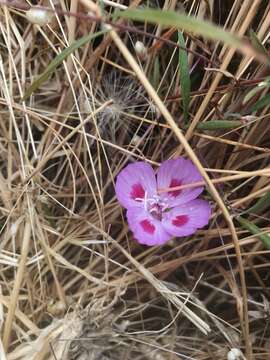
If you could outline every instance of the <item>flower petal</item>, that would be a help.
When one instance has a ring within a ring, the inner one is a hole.
[[[168,160],[162,163],[157,173],[157,183],[158,189],[163,189],[188,184],[204,180],[203,179],[199,172],[192,162],[182,157],[178,157],[180,158]],[[196,199],[203,190],[203,186],[193,188],[188,188],[164,193],[160,193],[162,197],[168,200],[170,206],[176,206],[187,203],[191,200]]]
[[[132,231],[135,238],[140,244],[144,244],[150,246],[161,245],[170,240],[172,236],[164,230],[161,222],[155,219],[148,213],[142,208],[135,207],[127,209],[127,217],[129,226]]]
[[[146,195],[152,197],[156,192],[157,188],[155,176],[154,172],[152,168],[148,163],[142,162],[136,162],[128,165],[118,174],[115,187],[116,193],[117,198],[121,205],[126,208],[133,207],[143,207],[143,201]]]
[[[180,206],[176,207],[165,213],[162,222],[164,229],[173,236],[188,236],[196,232],[196,230],[203,227],[208,224],[211,213],[211,209],[209,203],[206,201],[198,199],[189,202]]]

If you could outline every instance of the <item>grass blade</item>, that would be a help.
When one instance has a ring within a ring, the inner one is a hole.
[[[251,112],[254,112],[260,110],[260,109],[270,105],[270,94],[268,94],[264,96],[254,104],[251,108]]]
[[[240,216],[239,215],[236,219],[244,229],[248,230],[251,233],[258,236],[258,237],[264,244],[266,248],[270,250],[270,236],[266,234],[262,234],[262,230],[254,224]]]
[[[74,42],[68,47],[66,48],[54,58],[42,74],[38,76],[36,80],[32,83],[26,91],[22,99],[22,101],[24,101],[31,96],[31,94],[45,82],[61,63],[71,54],[76,50],[91,40],[102,35],[108,31],[109,30],[105,30],[98,32],[89,34],[79,39]]]
[[[160,82],[160,67],[159,58],[160,57],[156,56],[154,61],[153,72],[152,78],[151,80],[152,84],[155,89],[158,89],[158,86]]]
[[[245,104],[255,96],[258,92],[264,90],[262,89],[269,88],[270,86],[270,77],[266,77],[264,81],[260,82],[256,87],[250,90],[244,98],[243,102],[243,106]]]
[[[190,91],[191,85],[189,71],[188,59],[188,55],[186,49],[185,41],[183,35],[182,31],[178,31],[178,42],[181,48],[179,50],[179,61],[180,79],[180,83],[182,98],[183,107],[184,115],[184,121],[186,125],[188,122],[189,114],[188,116],[188,111],[190,100]]]
[[[222,130],[233,129],[243,126],[243,122],[239,120],[213,120],[211,121],[203,122],[199,123],[196,127],[196,130],[209,131]]]
[[[203,36],[211,40],[220,41],[240,50],[246,55],[249,55],[255,57],[265,63],[269,63],[269,58],[256,47],[256,48],[239,37],[209,22],[177,12],[152,9],[130,9],[128,10],[115,12],[115,17],[125,18],[138,21],[146,21],[152,23],[170,27],[174,27],[194,34]]]
[[[259,39],[256,34],[253,30],[250,30],[249,34],[250,36],[251,42],[255,49],[256,47],[260,52],[265,54],[266,58],[267,56],[270,61],[270,58],[268,52],[265,48],[264,46]]]
[[[263,196],[251,207],[244,212],[246,213],[253,214],[257,214],[264,210],[265,209],[269,206],[270,206],[270,191],[266,192],[264,196]]]

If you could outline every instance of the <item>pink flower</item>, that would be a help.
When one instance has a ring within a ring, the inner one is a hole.
[[[125,167],[119,174],[116,181],[116,195],[121,205],[127,209],[127,218],[129,226],[139,243],[151,246],[163,244],[175,236],[179,237],[192,235],[198,229],[203,227],[208,224],[209,219],[211,212],[209,202],[197,198],[203,190],[203,186],[158,193],[158,189],[166,189],[203,180],[201,175],[191,161],[185,159],[181,157],[176,159],[168,160],[162,163],[155,176],[154,170],[148,163],[142,162],[136,162]]]

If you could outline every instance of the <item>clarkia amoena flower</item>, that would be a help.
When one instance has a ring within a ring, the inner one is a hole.
[[[160,245],[170,240],[174,236],[179,237],[188,236],[194,233],[198,229],[207,225],[211,214],[210,206],[208,202],[197,198],[203,190],[203,186],[186,188],[167,192],[158,192],[158,189],[166,189],[196,182],[204,180],[196,168],[189,160],[179,157],[180,158],[168,160],[162,163],[158,170],[156,176],[153,169],[148,163],[142,162],[136,162],[127,166],[118,174],[116,182],[116,195],[121,205],[127,209],[127,218],[129,226],[138,242],[149,246]]]

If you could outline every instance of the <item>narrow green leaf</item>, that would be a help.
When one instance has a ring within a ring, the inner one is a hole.
[[[155,56],[153,69],[152,84],[155,89],[159,89],[158,88],[160,81],[160,66],[159,57],[157,56]]]
[[[262,58],[261,54],[259,54],[250,46],[239,37],[229,32],[224,30],[220,27],[212,24],[209,22],[177,12],[152,9],[132,9],[123,11],[118,10],[114,12],[116,17],[131,19],[139,21],[145,21],[166,26],[173,27],[199,35],[201,35],[209,39],[220,41],[241,50],[245,53],[249,53],[250,55]],[[269,62],[263,55],[264,61]]]
[[[116,10],[113,16],[114,19],[119,18],[125,18],[144,22],[145,21],[152,23],[170,27],[175,27],[184,31],[190,32],[194,34],[203,36],[206,38],[222,42],[242,52],[243,54],[251,56],[266,64],[270,65],[269,60],[269,56],[266,56],[264,52],[263,53],[242,38],[228,31],[223,30],[220,26],[217,26],[207,21],[203,20],[177,12],[171,11],[152,9],[129,9],[124,11]]]
[[[182,98],[183,107],[184,115],[184,119],[185,123],[188,123],[188,117],[189,119],[188,111],[190,100],[190,91],[191,85],[189,72],[188,59],[188,55],[186,49],[185,41],[183,35],[181,31],[178,31],[178,42],[181,48],[179,50],[179,61],[180,79],[180,83]]]
[[[270,206],[270,191],[269,191],[265,193],[265,195],[260,198],[254,205],[245,211],[245,213],[253,214],[257,214],[264,210],[265,209]]]
[[[257,111],[260,110],[260,109],[270,105],[270,94],[268,94],[264,96],[253,105],[250,110],[251,110],[251,112]]]
[[[259,92],[266,88],[269,88],[270,86],[270,77],[266,77],[264,81],[260,82],[257,86],[251,89],[245,96],[243,101],[243,105],[244,105],[250,100]]]
[[[240,120],[214,120],[210,121],[204,122],[198,124],[196,127],[197,130],[207,130],[211,131],[220,130],[232,129],[237,128],[243,125],[243,121],[242,123]]]
[[[101,13],[102,16],[106,15],[105,14],[105,5],[103,0],[100,0],[99,3],[99,9]]]
[[[93,34],[92,33],[85,36],[77,40],[70,45],[70,46],[66,48],[54,58],[42,74],[37,77],[36,79],[29,87],[26,91],[22,99],[23,101],[27,99],[33,92],[43,84],[56,69],[66,58],[76,50],[91,40],[104,34],[109,30],[104,30]]]
[[[267,56],[270,61],[270,57],[268,51],[266,50],[264,46],[259,39],[256,34],[253,30],[250,30],[249,35],[250,35],[251,43],[253,44],[254,48],[257,48],[260,52],[265,54],[266,58]]]
[[[255,96],[258,92],[262,90],[263,87],[255,86],[257,87],[255,87],[248,92],[245,96],[242,103],[244,105]]]
[[[248,230],[251,233],[258,236],[258,237],[264,244],[266,248],[270,250],[270,236],[267,234],[262,234],[262,230],[254,224],[240,216],[239,215],[236,219],[244,229]]]

